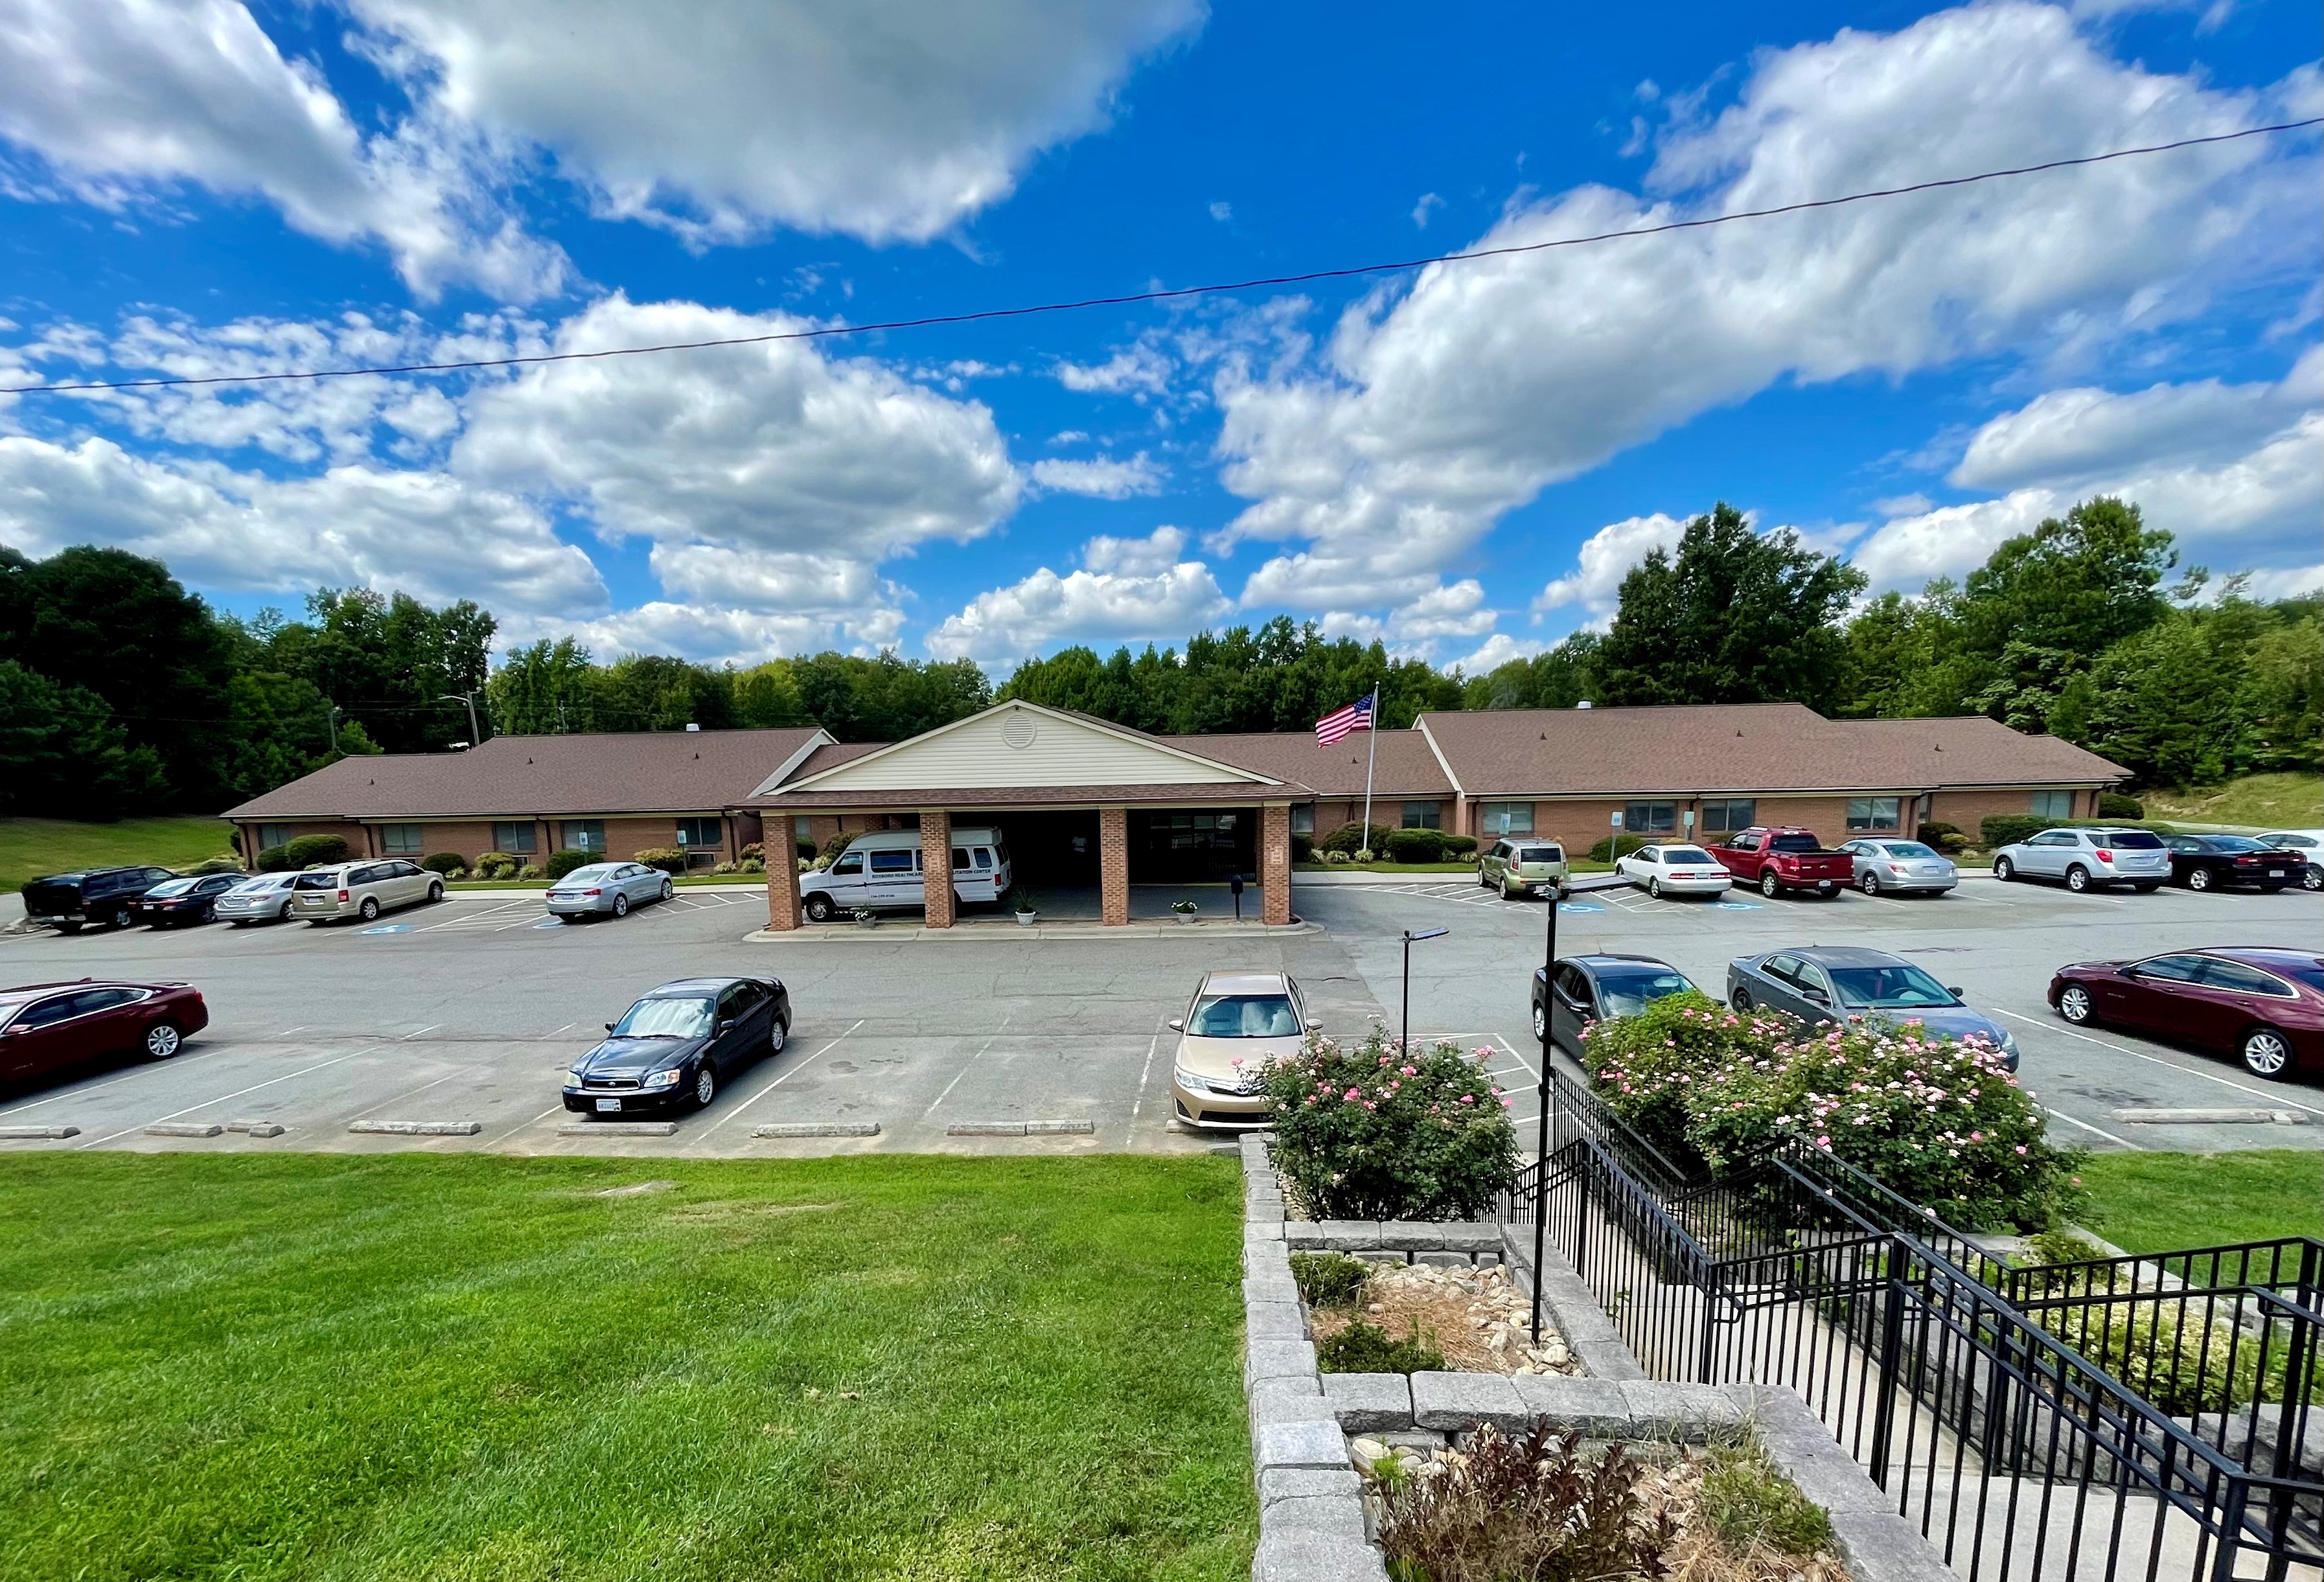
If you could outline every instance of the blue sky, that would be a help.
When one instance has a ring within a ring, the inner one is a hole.
[[[828,647],[1009,663],[1076,640],[1104,648],[1286,613],[1471,672],[1608,618],[1622,571],[1722,497],[1912,592],[2089,492],[2126,492],[2200,563],[2272,593],[2324,585],[2324,187],[2313,131],[1831,211],[1359,281],[932,330],[482,374],[0,400],[0,539],[33,554],[94,541],[157,555],[225,608],[291,607],[316,584],[366,584],[488,604],[510,642],[576,632],[602,657],[635,649],[738,662]],[[2315,116],[2324,25],[2311,0],[1912,6],[1459,7],[1423,32],[1392,8],[1134,0],[706,0],[681,10],[577,1],[0,0],[0,383],[263,371],[644,344],[1028,303],[1549,239]]]

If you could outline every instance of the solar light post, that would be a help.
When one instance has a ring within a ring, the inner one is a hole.
[[[1443,936],[1450,933],[1449,929],[1440,927],[1416,932],[1406,930],[1403,932],[1402,1027],[1399,1044],[1400,1052],[1408,1053],[1409,1035],[1410,951],[1413,943]]]

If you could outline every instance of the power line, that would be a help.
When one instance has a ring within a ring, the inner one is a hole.
[[[173,377],[0,387],[0,394],[23,395],[273,382],[402,374],[446,373],[874,334],[1181,299],[1209,295],[1415,271],[1433,265],[1471,262],[1672,233],[1859,203],[2295,131],[2324,124],[2322,116],[2209,135],[1772,207],[1561,239],[1232,281],[853,325],[833,326],[696,341],[447,362],[243,374]]]

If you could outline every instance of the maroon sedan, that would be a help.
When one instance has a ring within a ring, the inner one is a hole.
[[[2106,1022],[2221,1053],[2235,1052],[2253,1074],[2271,1079],[2324,1067],[2324,959],[2316,952],[2279,947],[2186,950],[2130,961],[2078,963],[2058,969],[2048,989],[2049,1001],[2070,1024]]]
[[[137,983],[84,980],[73,982],[37,984],[0,990],[0,1081],[14,1081],[40,1076],[100,1056],[134,1052],[157,1061],[176,1055],[189,1036],[205,1028],[209,1016],[201,993],[185,983]]]

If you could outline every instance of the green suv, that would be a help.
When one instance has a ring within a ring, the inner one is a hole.
[[[1485,888],[1498,888],[1504,900],[1536,892],[1563,898],[1567,893],[1567,864],[1564,851],[1558,842],[1531,838],[1512,837],[1497,841],[1480,858],[1480,882]]]

